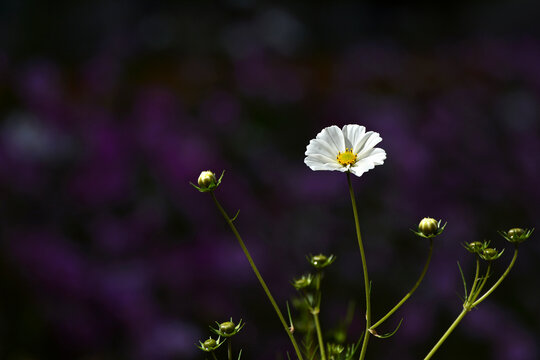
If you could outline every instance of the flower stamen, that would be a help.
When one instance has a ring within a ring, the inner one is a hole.
[[[338,154],[336,158],[339,163],[344,166],[350,165],[354,164],[357,160],[357,154],[353,153],[352,149],[347,148],[346,147],[345,152],[338,152]]]

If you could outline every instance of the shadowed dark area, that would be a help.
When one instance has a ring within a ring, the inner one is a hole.
[[[0,6],[0,358],[12,360],[55,359],[205,359],[205,355],[193,345],[211,335],[208,326],[231,318],[247,322],[245,328],[234,339],[234,347],[243,349],[243,359],[286,359],[292,347],[237,243],[209,197],[190,187],[202,170],[227,171],[216,194],[231,217],[240,209],[236,224],[280,307],[297,294],[289,281],[310,270],[305,254],[334,253],[338,260],[325,271],[321,324],[328,333],[344,318],[349,300],[357,302],[349,339],[353,343],[364,328],[363,277],[345,174],[310,170],[303,162],[306,146],[324,126],[358,124],[380,133],[388,156],[384,164],[353,180],[370,271],[374,320],[384,315],[414,284],[427,256],[428,244],[409,231],[426,215],[449,222],[444,233],[436,239],[432,265],[417,292],[379,331],[390,332],[402,317],[404,321],[396,335],[387,340],[371,339],[367,359],[422,359],[461,311],[462,286],[456,260],[472,282],[474,258],[460,245],[464,242],[490,240],[497,249],[508,248],[494,265],[495,275],[501,274],[512,257],[512,248],[496,232],[514,227],[537,228],[540,217],[540,7],[533,1],[480,1],[400,5],[365,2],[228,0],[220,3],[181,1],[96,1],[52,2],[6,0]],[[540,246],[536,232],[521,248],[515,268],[492,296],[469,314],[436,355],[436,359],[531,360],[540,358],[538,292]]]

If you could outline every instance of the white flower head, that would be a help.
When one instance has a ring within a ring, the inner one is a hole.
[[[322,170],[347,172],[348,170],[355,175],[359,176],[378,165],[382,165],[387,156],[383,149],[374,147],[383,140],[377,132],[370,131],[366,132],[365,126],[352,124],[345,125],[342,129],[334,125],[323,129],[308,145],[305,153],[306,157],[304,161],[306,165],[315,171]]]

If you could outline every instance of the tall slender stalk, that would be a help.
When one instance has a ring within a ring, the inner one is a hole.
[[[424,360],[428,360],[432,358],[432,357],[439,348],[449,336],[465,316],[470,310],[470,309],[463,308],[462,312],[459,315],[449,328],[447,330],[444,334],[424,359]]]
[[[359,360],[363,360],[365,357],[367,349],[370,333],[368,330],[371,325],[371,314],[370,291],[370,285],[367,267],[367,263],[360,230],[357,207],[354,192],[351,181],[349,172],[347,172],[347,178],[352,205],[359,248],[361,256],[363,270],[365,290],[366,302],[366,330],[364,333],[364,338],[359,359]]]
[[[319,320],[319,313],[318,308],[316,312],[312,312],[316,329],[319,345],[321,357],[321,360],[326,360],[326,357],[324,343],[322,336],[322,333]]]
[[[370,332],[376,328],[389,318],[392,314],[400,308],[412,295],[422,281],[428,269],[432,255],[433,247],[433,238],[429,238],[430,244],[428,257],[421,274],[419,278],[415,284],[409,292],[400,300],[395,307],[391,309],[388,313],[377,322],[369,328]]]
[[[255,274],[273,307],[281,322],[295,350],[297,356],[299,360],[303,360],[299,347],[293,335],[289,329],[282,313],[274,299],[270,291],[262,277],[251,256],[240,235],[232,221],[215,196],[214,192],[211,191],[212,198],[216,206],[225,219],[235,236]]]

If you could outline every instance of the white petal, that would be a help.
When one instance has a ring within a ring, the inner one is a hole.
[[[340,169],[345,168],[339,164],[335,163],[325,163],[307,158],[306,158],[304,162],[309,167],[314,171],[321,170],[334,171],[336,170],[343,171]]]
[[[344,126],[342,131],[344,135],[345,141],[345,147],[352,149],[354,153],[357,153],[359,149],[358,147],[365,133],[365,127],[363,126],[353,124],[349,124]]]
[[[370,131],[366,133],[360,141],[358,145],[358,153],[359,157],[363,157],[363,154],[370,150],[376,145],[380,142],[382,141],[382,139],[378,133],[371,131]]]
[[[357,162],[352,166],[350,170],[354,175],[359,176],[368,171],[372,169],[377,165],[382,165],[386,158],[386,154],[384,150],[380,148],[375,148],[369,150],[365,153],[363,158],[359,158]]]
[[[305,161],[318,162],[324,164],[333,164],[341,166],[337,161],[335,158],[330,158],[324,155],[320,154],[309,154],[305,159]]]
[[[312,139],[308,145],[306,150],[305,155],[318,154],[319,154],[335,159],[338,154],[337,151],[334,150],[333,146],[330,145],[325,141],[321,139]]]
[[[371,161],[367,159],[363,159],[358,161],[352,166],[351,166],[350,170],[354,175],[359,176],[360,176],[364,173],[374,168],[375,164]]]
[[[379,148],[374,148],[370,150],[369,150],[363,155],[361,159],[367,159],[371,161],[376,165],[381,165],[383,164],[385,159],[386,159],[386,153],[383,149]]]
[[[343,133],[341,129],[334,125],[323,129],[316,137],[316,138],[324,141],[334,148],[335,152],[342,152],[345,150],[345,143]]]

